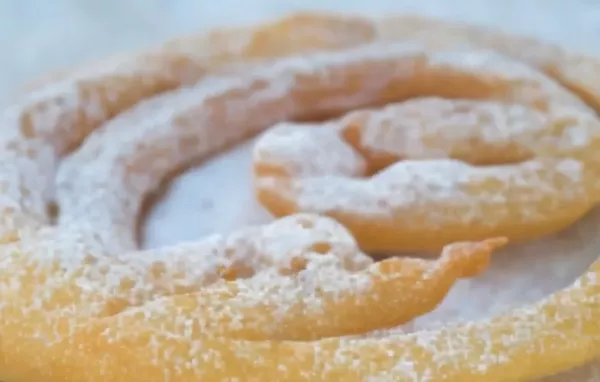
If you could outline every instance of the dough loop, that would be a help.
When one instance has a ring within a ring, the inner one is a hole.
[[[568,226],[598,202],[595,157],[599,128],[593,109],[600,85],[581,79],[598,68],[597,62],[539,43],[482,30],[471,40],[471,28],[411,17],[377,21],[347,16],[301,13],[263,25],[214,31],[173,41],[153,51],[115,57],[97,65],[65,71],[33,83],[0,116],[3,132],[0,138],[0,239],[0,379],[6,382],[197,381],[506,381],[540,377],[577,366],[600,355],[600,266],[597,262],[571,286],[534,305],[487,320],[424,332],[363,335],[398,326],[437,307],[457,279],[477,276],[487,268],[490,254],[511,239],[547,234]],[[286,215],[270,224],[167,248],[139,251],[135,234],[143,200],[171,173],[278,125],[263,136],[254,153],[259,198],[277,214]],[[432,260],[392,257],[376,263],[361,251],[441,249],[441,256]],[[351,113],[312,128],[285,121],[321,119]],[[53,199],[61,206],[58,222],[52,226],[46,208]],[[377,109],[354,111],[413,98],[417,99]],[[443,41],[427,33],[431,26]]]

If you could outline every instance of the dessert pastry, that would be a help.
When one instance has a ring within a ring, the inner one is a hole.
[[[598,203],[596,150],[600,126],[595,114],[597,83],[581,80],[599,65],[592,59],[528,40],[484,31],[475,38],[470,28],[406,16],[406,23],[302,12],[264,25],[220,30],[176,40],[152,51],[120,56],[88,67],[76,68],[32,84],[1,114],[0,161],[0,238],[0,380],[15,381],[279,381],[518,381],[539,378],[575,367],[600,356],[600,266],[598,262],[569,287],[533,305],[475,323],[451,325],[438,330],[364,336],[360,334],[393,327],[434,309],[458,278],[478,276],[486,267],[491,251],[511,241],[553,233],[571,224]],[[259,199],[277,215],[288,215],[268,225],[171,248],[139,252],[135,233],[142,202],[169,174],[263,132],[254,152],[254,168]],[[439,260],[422,260],[393,257],[376,263],[361,251],[431,250],[446,246]],[[45,206],[55,198],[61,210],[57,223],[52,226]],[[288,122],[333,117],[337,118],[316,126]],[[428,30],[443,32],[438,42]]]

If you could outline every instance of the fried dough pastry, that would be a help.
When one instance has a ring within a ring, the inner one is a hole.
[[[356,180],[378,163],[369,163],[344,136],[354,138],[354,146],[364,146],[360,137],[380,134],[342,127],[357,122],[342,123],[341,134],[318,132],[316,151],[323,155],[312,155],[311,137],[296,139],[294,129],[283,128],[295,136],[286,140],[279,128],[258,143],[254,154],[258,198],[278,216],[299,212],[314,212],[332,216],[348,227],[364,250],[376,252],[435,250],[449,242],[503,236],[515,240],[553,233],[573,223],[597,204],[600,195],[593,158],[600,141],[600,123],[588,106],[545,75],[491,52],[431,52],[417,45],[399,43],[382,46],[374,45],[304,57],[283,58],[269,66],[261,66],[243,74],[215,77],[178,91],[168,92],[139,104],[109,122],[87,139],[84,147],[65,160],[57,176],[57,198],[60,202],[63,222],[84,221],[95,232],[132,233],[142,195],[156,188],[166,172],[206,157],[287,119],[308,119],[418,95],[471,98],[473,103],[461,102],[447,113],[474,116],[479,108],[480,122],[471,123],[471,134],[458,143],[487,139],[476,152],[495,151],[487,160],[524,159],[512,165],[483,166],[471,165],[455,160],[402,161],[368,178]],[[512,134],[498,127],[502,117],[494,117],[500,110],[509,112],[506,123],[515,126]],[[416,121],[432,100],[425,100],[413,106]],[[511,105],[478,104],[481,98]],[[477,129],[487,121],[489,134],[483,136]],[[518,126],[529,126],[532,121],[538,124],[522,132]],[[427,131],[413,144],[427,139]],[[445,81],[449,87],[430,86]],[[515,141],[524,136],[532,143]],[[442,119],[439,114],[427,118]],[[279,148],[281,141],[290,143]]]
[[[379,77],[368,83],[347,57],[347,70],[321,64],[317,76],[336,78],[335,87],[347,80],[347,103],[377,93],[371,102],[376,103],[389,99],[420,98],[389,106],[382,110],[356,112],[335,121],[316,126],[284,123],[268,131],[255,145],[254,168],[258,198],[274,215],[281,216],[300,211],[324,214],[333,217],[348,227],[364,250],[388,253],[437,249],[448,242],[504,235],[514,241],[550,234],[569,226],[599,202],[596,150],[600,147],[600,122],[592,110],[553,80],[521,64],[489,52],[432,52],[416,47],[394,52],[398,45],[389,44],[373,66],[379,66]],[[329,88],[319,87],[317,94],[329,94]],[[358,82],[362,93],[352,93]],[[300,85],[306,93],[310,85]],[[359,57],[360,47],[352,57]]]
[[[600,69],[600,62],[597,57],[579,52],[566,49],[558,45],[528,37],[514,35],[473,25],[455,23],[432,17],[424,17],[416,15],[392,15],[374,21],[377,28],[377,39],[388,41],[412,41],[423,44],[432,49],[462,48],[467,49],[490,49],[527,64],[547,74],[578,95],[596,110],[600,110],[600,81],[596,74]]]
[[[80,380],[78,375],[70,376],[68,368],[49,369],[56,356],[47,346],[66,342],[80,328],[112,323],[113,316],[124,326],[148,319],[147,324],[170,327],[184,335],[195,333],[244,339],[309,339],[350,335],[400,325],[434,309],[442,300],[457,279],[475,276],[487,268],[490,253],[507,241],[501,238],[475,243],[458,243],[447,247],[439,260],[391,259],[377,264],[362,253],[342,226],[328,218],[310,215],[294,215],[262,227],[252,227],[227,237],[214,236],[202,242],[158,250],[110,255],[102,242],[93,243],[86,235],[76,242],[73,233],[60,230],[43,241],[42,235],[22,241],[2,255],[0,277],[2,309],[2,362],[0,366],[0,378],[7,381],[35,381],[43,375],[47,380]]]
[[[254,277],[213,284],[195,293],[156,300],[137,308],[130,309],[117,316],[118,324],[112,323],[112,318],[105,320],[107,325],[123,327],[140,324],[140,318],[145,324],[158,325],[175,333],[201,333],[246,340],[308,340],[336,336],[360,334],[377,329],[395,327],[433,310],[448,292],[457,279],[477,276],[488,267],[490,252],[507,243],[503,237],[479,242],[463,242],[446,246],[439,259],[391,258],[351,273],[347,267],[340,266],[340,257],[328,254],[308,252],[292,259],[295,277],[281,277],[281,269],[266,271]]]
[[[146,98],[193,83],[213,71],[223,70],[230,65],[238,65],[249,60],[262,60],[278,57],[292,50],[297,54],[315,51],[343,49],[370,41],[375,35],[375,28],[372,22],[355,17],[297,14],[269,23],[238,29],[212,31],[200,36],[181,39],[149,51],[119,55],[97,63],[62,71],[30,84],[24,94],[19,94],[0,116],[2,130],[2,153],[0,157],[0,185],[3,192],[0,207],[0,242],[16,241],[18,229],[42,226],[48,222],[46,206],[53,196],[53,184],[57,158],[66,155],[79,145],[91,131]],[[281,34],[284,30],[289,32],[287,41],[298,41],[297,45],[285,44]],[[325,27],[329,26],[330,37],[326,39],[318,38]]]
[[[458,278],[477,276],[487,265],[490,252],[507,242],[499,233],[518,239],[552,233],[569,225],[598,202],[597,158],[599,123],[592,107],[598,87],[575,79],[598,64],[590,58],[567,54],[552,56],[552,63],[513,47],[534,44],[514,37],[515,44],[502,43],[494,53],[496,37],[477,37],[477,45],[449,35],[438,45],[415,25],[413,41],[390,42],[392,25],[356,17],[302,13],[263,25],[215,31],[174,41],[154,50],[122,56],[89,67],[77,68],[38,82],[1,114],[0,184],[3,190],[0,217],[0,376],[5,382],[188,381],[517,381],[554,374],[600,356],[600,265],[596,264],[572,286],[532,305],[489,320],[416,333],[366,337],[361,334],[395,326],[434,309]],[[229,236],[158,250],[138,251],[135,233],[141,203],[174,169],[183,168],[279,124],[256,146],[255,169],[259,198],[278,215],[313,210],[333,218],[303,213]],[[467,234],[482,240],[449,245],[438,261],[393,258],[375,263],[358,248],[377,251],[437,248]],[[447,141],[441,138],[460,113],[478,117],[459,126],[466,135]],[[45,205],[56,197],[61,211],[57,226],[49,225]],[[444,123],[433,133],[397,123],[407,120]],[[352,113],[312,128],[288,122],[333,117],[348,112]],[[408,133],[419,153],[392,145]],[[362,227],[338,212],[362,212]],[[327,151],[333,157],[329,165],[320,159]],[[373,108],[397,102],[382,111]],[[492,129],[503,121],[508,127]]]
[[[600,269],[598,262],[571,286],[532,306],[518,309],[504,315],[474,323],[451,326],[439,330],[368,339],[342,338],[327,338],[314,341],[252,341],[205,335],[194,336],[194,332],[174,332],[158,323],[146,325],[142,316],[129,330],[118,327],[118,317],[112,318],[113,327],[104,323],[98,328],[88,327],[71,337],[72,343],[57,344],[53,352],[67,355],[56,362],[57,376],[46,380],[55,381],[70,379],[86,382],[113,381],[174,380],[183,382],[200,380],[283,381],[448,381],[453,382],[476,381],[523,381],[581,364],[600,353],[600,325],[596,319],[600,314],[598,273]],[[101,335],[90,335],[90,329]]]

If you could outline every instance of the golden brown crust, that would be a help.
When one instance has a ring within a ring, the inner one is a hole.
[[[0,185],[7,191],[1,206],[5,244],[0,260],[0,378],[7,381],[226,381],[423,381],[490,382],[536,378],[577,366],[600,355],[600,302],[600,265],[595,264],[571,286],[534,305],[488,320],[431,331],[374,338],[338,337],[402,323],[435,307],[457,277],[472,277],[485,268],[489,252],[505,243],[503,238],[455,245],[437,262],[391,259],[375,264],[358,251],[353,239],[338,223],[324,217],[295,215],[231,238],[211,238],[197,247],[135,253],[132,221],[141,200],[170,169],[193,158],[193,145],[205,144],[199,156],[206,156],[284,119],[317,117],[408,95],[406,83],[443,96],[465,94],[450,86],[438,91],[435,81],[420,82],[410,69],[463,62],[463,77],[475,78],[472,98],[494,95],[500,100],[524,103],[543,112],[561,112],[577,121],[595,119],[590,109],[577,98],[536,71],[503,58],[486,66],[469,61],[470,52],[444,56],[440,51],[462,46],[495,49],[545,71],[594,105],[599,86],[589,75],[598,61],[529,40],[416,17],[374,22],[356,17],[303,13],[257,27],[216,31],[199,38],[188,37],[151,52],[123,57],[91,69],[87,67],[38,85],[2,114]],[[180,91],[170,91],[233,64],[319,50],[349,49],[353,50],[287,58],[266,69],[254,64],[249,72],[218,79],[212,78]],[[58,227],[47,227],[43,206],[55,191],[66,207]],[[53,183],[57,157],[73,150],[93,130],[97,130],[61,168],[57,190],[45,183]],[[588,150],[570,150],[563,160],[585,164],[593,161]],[[418,41],[418,46],[404,44],[366,43],[392,38]],[[482,79],[467,72],[476,68],[498,69]],[[596,201],[583,199],[580,214]],[[596,186],[582,183],[585,197]],[[245,114],[230,113],[232,106],[242,107]],[[239,46],[241,37],[249,35],[248,44]],[[280,311],[282,301],[293,309]],[[404,287],[413,292],[402,297]],[[273,327],[263,324],[272,317]]]
[[[437,250],[448,242],[506,236],[513,242],[555,233],[572,224],[597,204],[596,153],[600,146],[600,122],[593,111],[554,81],[522,64],[485,51],[431,51],[417,47],[397,55],[392,54],[397,45],[389,44],[386,55],[377,58],[380,71],[394,74],[371,79],[385,84],[385,96],[374,97],[375,103],[388,99],[405,101],[380,110],[364,111],[316,126],[284,123],[273,128],[259,139],[254,149],[254,173],[258,198],[276,217],[298,212],[324,214],[333,217],[349,228],[364,250],[377,253],[390,253]],[[366,75],[349,65],[354,71],[351,78],[345,73],[336,75],[341,79],[367,85]],[[348,86],[348,97],[358,97]],[[324,86],[318,94],[331,91]],[[323,76],[334,74],[323,69]]]
[[[193,337],[178,335],[157,325],[144,327],[140,320],[131,330],[114,331],[108,328],[100,336],[90,336],[86,328],[72,338],[75,344],[58,344],[54,351],[67,355],[63,361],[56,361],[56,370],[51,381],[67,377],[75,377],[84,381],[99,381],[103,378],[120,381],[157,377],[163,380],[174,377],[181,381],[193,381],[202,378],[221,380],[229,379],[299,381],[334,381],[342,379],[349,381],[416,381],[429,379],[435,381],[522,381],[582,364],[600,351],[600,345],[596,339],[598,328],[596,318],[600,311],[592,302],[598,287],[593,278],[599,267],[595,266],[572,286],[531,307],[524,308],[495,318],[476,323],[453,326],[439,330],[372,339],[348,339],[332,338],[311,342],[265,341],[244,341],[208,336]],[[100,358],[103,367],[101,376],[90,374]]]

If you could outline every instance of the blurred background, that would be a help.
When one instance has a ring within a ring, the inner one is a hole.
[[[378,14],[403,11],[417,12],[494,26],[534,35],[580,48],[600,52],[600,1],[596,0],[332,0],[218,0],[214,1],[186,0],[0,0],[0,100],[13,88],[28,79],[54,68],[70,65],[102,56],[110,52],[142,47],[181,33],[232,23],[246,23],[276,16],[298,9],[318,9],[343,10],[365,14]]]

